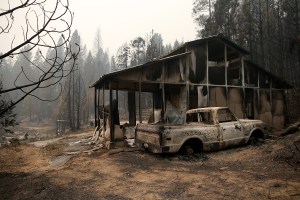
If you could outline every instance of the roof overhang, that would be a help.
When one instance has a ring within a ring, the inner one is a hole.
[[[114,76],[123,74],[124,73],[125,73],[136,70],[140,70],[146,67],[154,64],[161,63],[168,60],[174,59],[176,58],[185,56],[191,53],[192,52],[184,52],[186,53],[176,54],[178,55],[173,55],[166,57],[161,58],[148,62],[144,64],[129,68],[118,71],[103,75],[99,80],[94,83],[90,86],[88,87],[94,87],[97,85],[101,85],[107,81],[107,80],[111,80]]]
[[[294,87],[291,84],[284,80],[283,80],[280,78],[276,76],[270,72],[266,70],[257,64],[249,60],[245,60],[245,62],[261,71],[262,71],[270,77],[279,84],[280,84],[282,89],[291,89]]]

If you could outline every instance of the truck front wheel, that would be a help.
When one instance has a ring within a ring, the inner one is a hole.
[[[257,130],[253,132],[250,137],[248,143],[251,145],[256,146],[264,142],[264,133],[262,132],[263,131]]]

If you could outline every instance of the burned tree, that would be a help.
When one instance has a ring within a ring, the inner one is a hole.
[[[65,119],[68,121],[70,129],[73,131],[80,129],[80,124],[82,120],[82,116],[84,116],[84,112],[86,104],[86,93],[84,85],[85,85],[84,80],[82,75],[83,73],[83,67],[84,63],[83,56],[83,52],[80,52],[77,57],[75,64],[76,67],[72,69],[70,76],[66,80],[64,84],[64,89],[62,93],[60,102],[59,111],[59,119]],[[77,30],[75,30],[71,38],[70,43],[72,46],[72,51],[79,51],[81,43],[81,39],[79,34]],[[73,44],[77,44],[79,45],[74,47]]]
[[[0,63],[6,58],[23,55],[31,65],[37,75],[33,77],[28,74],[22,65],[18,66],[17,74],[12,85],[0,90],[0,95],[4,94],[8,96],[13,93],[18,93],[17,98],[12,101],[9,105],[0,110],[0,117],[4,116],[4,113],[10,112],[15,106],[27,97],[31,96],[43,101],[52,101],[56,99],[41,99],[36,91],[47,88],[56,86],[65,77],[69,75],[75,64],[65,65],[69,62],[75,61],[78,55],[79,51],[73,52],[69,43],[70,37],[70,30],[73,20],[74,15],[69,8],[69,0],[63,0],[49,1],[45,0],[27,0],[14,2],[8,1],[6,8],[1,8],[0,15],[1,22],[0,27],[0,39],[8,41],[13,34],[13,37],[10,41],[10,49],[0,55]],[[39,53],[43,60],[42,66],[30,60],[26,55],[27,52],[31,52],[37,49],[41,49]],[[51,54],[44,55],[43,50],[50,50]],[[17,35],[18,28],[22,33]],[[62,38],[56,43],[58,36]],[[63,54],[59,53],[63,50]],[[30,48],[24,48],[25,46]]]
[[[132,40],[130,44],[131,50],[131,66],[139,65],[140,64],[144,63],[145,59],[145,41],[142,37],[138,37],[133,40]]]
[[[127,43],[125,43],[117,50],[116,61],[117,59],[116,64],[116,66],[117,70],[126,69],[128,66],[128,61],[130,57],[130,48]]]

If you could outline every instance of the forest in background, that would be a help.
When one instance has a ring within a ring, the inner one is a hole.
[[[228,0],[224,1],[220,0],[195,0],[193,4],[193,16],[198,27],[197,36],[201,38],[221,33],[228,37],[232,40],[251,52],[250,57],[252,61],[273,74],[287,81],[294,86],[299,86],[300,64],[300,1],[296,0]]]
[[[43,83],[41,87],[23,100],[14,108],[13,113],[18,113],[18,121],[27,120],[38,123],[45,122],[53,122],[59,119],[67,120],[71,130],[78,130],[82,124],[90,121],[94,113],[94,90],[88,87],[105,74],[142,64],[178,48],[184,41],[175,40],[173,44],[165,44],[161,34],[152,30],[144,37],[138,36],[129,41],[124,41],[114,55],[110,56],[107,49],[103,49],[100,29],[98,29],[94,38],[94,48],[90,51],[80,40],[80,30],[75,30],[70,36],[69,49],[62,46],[45,50],[45,56],[41,53],[41,49],[34,49],[28,44],[21,49],[23,53],[12,57],[8,57],[1,60],[1,81],[3,89],[26,84],[30,80],[38,79],[42,74],[34,67],[38,66],[42,69],[52,66],[51,57],[72,57],[68,51],[79,53],[73,63],[66,63],[65,67],[70,71],[68,76],[58,82],[51,79]],[[193,10],[190,11],[195,21],[195,25],[198,29],[196,38],[202,38],[221,33],[250,51],[250,59],[268,71],[294,85],[294,94],[298,95],[300,64],[299,0],[195,0],[193,4]],[[8,101],[18,99],[22,96],[22,91],[15,91],[3,97]],[[56,44],[64,43],[65,38],[62,34]],[[291,105],[299,106],[296,102],[290,101]],[[43,88],[43,84],[52,86]]]
[[[289,123],[299,119],[300,107],[299,99],[300,97],[300,9],[300,0],[228,0],[224,1],[220,0],[195,0],[193,3],[193,16],[198,28],[197,35],[200,38],[221,33],[229,38],[241,46],[250,51],[249,59],[263,68],[292,85],[293,89],[289,90],[288,100],[287,100]]]
[[[121,45],[115,55],[109,57],[108,49],[104,50],[102,46],[102,42],[100,28],[98,28],[95,34],[93,50],[88,50],[81,40],[79,31],[75,29],[70,38],[70,46],[71,52],[79,52],[74,63],[70,62],[65,64],[67,69],[71,69],[69,76],[59,82],[59,84],[54,84],[50,87],[45,88],[41,88],[33,92],[33,94],[27,97],[14,108],[13,112],[17,114],[18,121],[26,120],[39,123],[44,122],[49,122],[53,123],[58,119],[67,121],[71,130],[79,130],[81,124],[88,123],[92,120],[94,113],[94,90],[88,87],[105,74],[115,71],[124,69],[145,63],[180,46],[184,42],[179,42],[175,40],[173,45],[171,44],[164,45],[162,35],[151,30],[144,39],[139,36]],[[31,45],[26,45],[21,51],[26,52],[12,58],[2,59],[1,66],[1,79],[3,84],[3,88],[10,88],[16,85],[24,85],[30,80],[36,79],[41,75],[35,67],[46,68],[50,66],[49,61],[44,59],[40,48],[35,51],[26,51],[31,49]],[[64,47],[59,47],[55,50],[49,48],[46,52],[46,58],[59,57],[64,58],[66,54]],[[23,93],[19,91],[14,91],[4,98],[9,99],[19,99]],[[60,45],[63,41],[63,37],[62,35],[56,43]],[[24,69],[24,75],[20,72]]]

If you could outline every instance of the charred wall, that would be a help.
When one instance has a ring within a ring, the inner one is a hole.
[[[273,118],[273,122],[274,128],[279,129],[283,129],[286,122],[286,113],[287,113],[285,96],[284,91],[277,90],[272,92],[272,106]]]
[[[190,55],[191,61],[189,67],[189,76],[188,78],[191,83],[206,83],[206,78],[207,60],[207,56],[206,49],[205,45],[202,45],[197,48],[192,48],[191,53],[191,57]]]
[[[183,58],[174,59],[169,61],[165,63],[165,74],[164,81],[166,82],[177,83],[181,83],[185,81],[185,77],[186,77],[185,73],[186,63],[186,58],[183,57]]]

